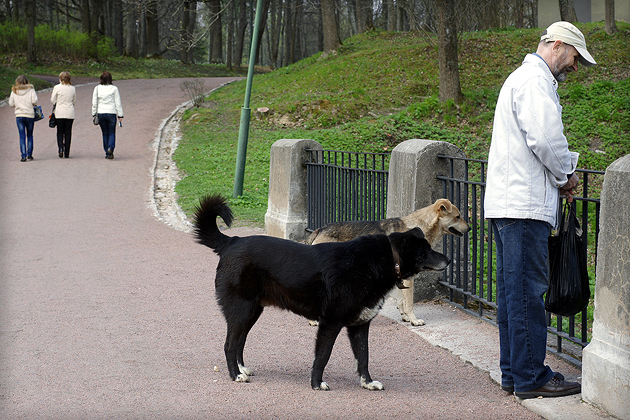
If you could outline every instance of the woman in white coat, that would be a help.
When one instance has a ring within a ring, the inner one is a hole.
[[[34,112],[33,107],[37,104],[38,98],[33,86],[28,81],[25,75],[19,75],[16,80],[9,98],[9,106],[15,107],[15,111],[16,121],[18,129],[21,154],[21,162],[26,162],[27,160],[33,160],[33,142]]]
[[[105,158],[110,159],[114,158],[113,152],[115,147],[116,136],[116,119],[122,120],[123,116],[123,110],[120,95],[117,87],[112,84],[112,74],[108,71],[104,71],[100,77],[100,84],[96,86],[93,93],[92,108],[92,116],[98,116],[98,123],[101,129],[103,138],[103,147],[106,154]]]
[[[58,152],[60,158],[69,158],[72,132],[72,127],[75,116],[76,89],[71,84],[71,77],[69,72],[63,70],[59,76],[60,83],[53,88],[51,99],[52,104],[55,105],[55,116],[56,120]]]

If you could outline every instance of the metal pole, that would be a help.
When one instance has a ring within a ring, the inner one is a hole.
[[[242,195],[247,147],[251,109],[249,108],[253,75],[256,55],[258,44],[258,38],[263,4],[263,0],[257,0],[256,14],[251,46],[245,99],[241,114],[237,154],[234,189],[233,195],[235,198]]]

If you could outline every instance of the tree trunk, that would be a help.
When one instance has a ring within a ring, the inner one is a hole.
[[[81,23],[83,32],[89,34],[91,33],[90,8],[90,4],[89,0],[81,0],[81,7],[80,11],[81,19]]]
[[[397,15],[397,8],[394,0],[386,0],[387,20],[387,31],[391,32],[396,31]]]
[[[129,57],[138,58],[138,43],[136,23],[137,21],[137,8],[134,4],[126,3],[126,19],[125,42],[124,55]]]
[[[197,1],[193,0],[190,7],[189,16],[188,32],[191,40],[194,40],[195,23],[197,22]],[[195,49],[193,44],[188,51],[188,63],[194,63],[195,61],[194,55]]]
[[[577,16],[575,10],[574,4],[574,0],[559,0],[561,20],[573,23],[578,22]]]
[[[226,67],[231,70],[233,64],[234,36],[234,32],[235,28],[234,21],[236,14],[236,3],[232,0],[227,7],[227,34],[226,57]]]
[[[145,18],[146,22],[146,57],[150,58],[154,58],[158,57],[160,53],[159,46],[159,21],[157,1],[149,1],[147,5],[146,16]]]
[[[372,1],[368,0],[356,0],[357,29],[358,33],[363,33],[368,30],[373,28],[373,16]]]
[[[36,12],[35,0],[25,0],[25,12],[27,23],[27,64],[37,64],[37,55],[35,41]]]
[[[124,51],[124,45],[123,14],[123,0],[114,0],[114,14],[115,20],[114,37],[116,41],[117,50],[119,55],[122,55]]]
[[[615,13],[614,4],[615,0],[605,0],[605,28],[606,32],[610,35],[614,34],[618,32],[618,28],[616,26],[615,17]]]
[[[182,6],[181,28],[180,51],[180,61],[184,64],[189,64],[189,56],[188,51],[191,47],[190,40],[191,42],[191,34],[189,31],[189,24],[190,12],[191,0],[184,0]]]
[[[446,101],[451,99],[458,103],[462,98],[458,66],[458,47],[456,21],[454,10],[454,0],[436,0],[436,8],[438,24],[438,49],[439,71],[439,97],[440,101]]]
[[[262,6],[262,10],[259,30],[258,37],[259,42],[258,42],[256,54],[255,59],[255,64],[262,64],[261,54],[263,42],[262,41],[266,26],[271,0],[264,0]]]
[[[324,52],[327,53],[337,49],[341,44],[339,33],[337,20],[335,12],[334,0],[320,0],[322,21],[323,40]]]
[[[272,1],[270,5],[271,22],[270,25],[270,58],[271,66],[275,68],[278,64],[279,46],[280,29],[282,17],[282,6],[281,2]]]
[[[211,54],[210,59],[211,63],[223,63],[223,48],[221,12],[221,0],[211,0],[207,2],[210,12],[210,40],[211,44],[210,49]]]
[[[241,0],[239,3],[239,11],[238,30],[236,42],[236,46],[234,54],[234,62],[236,67],[241,68],[244,46],[244,39],[247,26],[246,5],[246,0]]]

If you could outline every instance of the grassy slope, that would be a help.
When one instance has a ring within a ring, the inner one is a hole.
[[[371,33],[348,39],[335,55],[324,58],[318,55],[265,75],[255,76],[250,107],[254,112],[250,129],[243,197],[231,201],[237,220],[262,226],[267,203],[269,151],[275,141],[282,138],[311,138],[321,143],[325,148],[353,151],[389,151],[399,143],[410,138],[424,138],[448,141],[463,149],[469,157],[486,159],[490,140],[494,107],[501,84],[536,45],[540,29],[479,32],[463,35],[460,47],[460,76],[465,99],[461,104],[439,103],[436,98],[438,89],[437,50],[416,33]],[[630,152],[630,48],[630,24],[618,23],[620,33],[612,37],[605,34],[602,23],[579,25],[586,35],[590,51],[599,63],[596,67],[573,74],[559,90],[564,111],[565,129],[571,148],[581,153],[581,167],[602,170],[617,158]],[[232,195],[240,113],[243,102],[245,81],[225,88],[211,95],[202,108],[188,111],[184,117],[183,138],[175,155],[176,163],[186,177],[176,185],[182,207],[190,214],[201,195],[211,192]],[[266,118],[257,117],[255,109],[269,106],[272,114]]]

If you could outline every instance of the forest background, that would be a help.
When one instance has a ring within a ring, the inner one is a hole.
[[[264,109],[252,119],[243,196],[231,200],[238,221],[262,225],[267,204],[270,145],[279,138],[311,138],[333,150],[387,152],[404,140],[415,138],[450,141],[472,158],[487,159],[495,101],[503,81],[535,47],[541,31],[537,26],[537,0],[420,0],[350,1],[318,0],[215,0],[202,2],[182,0],[38,0],[3,0],[0,5],[0,97],[7,97],[16,75],[26,73],[39,90],[50,84],[31,75],[56,75],[66,69],[74,76],[98,76],[105,68],[115,74],[113,79],[245,75],[256,6],[262,5],[262,18],[251,107]],[[564,111],[565,129],[571,148],[581,153],[580,167],[602,171],[614,160],[630,152],[630,25],[607,17],[605,22],[582,24],[576,22],[571,0],[558,0],[563,20],[573,21],[585,33],[589,49],[600,65],[573,75],[559,90]],[[190,214],[201,195],[211,192],[232,195],[239,118],[246,84],[240,81],[211,94],[200,106],[186,112],[182,125],[183,138],[174,157],[183,178],[176,186],[182,208]]]

